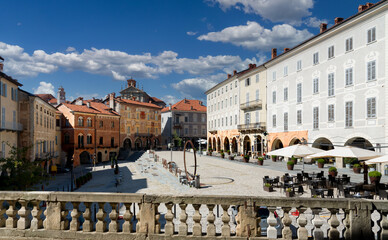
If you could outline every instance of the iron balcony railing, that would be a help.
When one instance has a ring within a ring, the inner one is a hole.
[[[0,129],[3,130],[18,131],[22,131],[23,129],[23,125],[19,123],[15,122],[4,121],[0,123]]]
[[[262,101],[259,99],[251,101],[250,102],[242,103],[240,105],[241,110],[245,110],[252,109],[262,108]]]
[[[265,128],[266,127],[264,122],[260,122],[258,123],[242,124],[237,126],[239,131],[249,130],[253,130],[258,129],[264,130]]]

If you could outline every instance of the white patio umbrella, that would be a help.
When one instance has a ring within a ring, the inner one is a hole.
[[[374,164],[388,163],[388,155],[384,155],[376,158],[374,158],[370,160],[365,161],[365,164],[369,165]]]
[[[267,155],[271,155],[287,157],[290,158],[294,156],[295,157],[305,157],[314,154],[322,152],[324,152],[324,150],[323,150],[305,145],[299,144],[295,144],[297,145],[294,145],[279,149],[268,152]]]
[[[344,146],[346,147],[335,147],[334,149],[319,153],[307,156],[307,158],[323,158],[332,157],[353,158],[357,158],[360,160],[366,160],[374,158],[381,156],[381,154],[374,151],[372,151],[356,147],[348,146]]]

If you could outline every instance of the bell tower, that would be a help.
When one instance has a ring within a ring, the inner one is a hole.
[[[58,89],[57,96],[57,103],[60,104],[66,102],[65,92],[63,87],[61,85]]]

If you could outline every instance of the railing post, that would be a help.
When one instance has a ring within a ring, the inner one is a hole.
[[[6,219],[5,219],[4,215],[6,211],[6,207],[5,209],[3,205],[4,203],[4,201],[0,201],[0,228],[5,226]]]
[[[40,202],[36,200],[34,200],[33,202],[32,200],[33,208],[31,212],[32,217],[30,229],[33,230],[37,230],[41,228],[42,228],[43,222],[41,218],[42,211],[39,207],[39,204]]]
[[[100,203],[100,202],[98,203],[99,209],[96,215],[96,216],[98,220],[96,224],[96,232],[104,232],[106,229],[106,221],[105,223],[106,212],[104,210],[104,203]]]
[[[139,233],[155,233],[155,224],[157,208],[157,205],[154,204],[149,202],[145,202],[140,204],[139,205],[139,215],[138,219],[140,224],[139,227]]]
[[[268,225],[267,231],[267,235],[268,239],[277,239],[277,229],[274,227],[277,225],[277,221],[274,215],[275,210],[276,212],[276,207],[268,207],[269,213],[269,217],[267,218],[267,222],[269,226]]]
[[[194,224],[193,227],[193,236],[201,236],[202,234],[202,227],[200,222],[201,218],[201,213],[200,215],[199,209],[201,205],[202,204],[193,204],[193,206],[195,210],[193,217]]]
[[[382,211],[381,214],[382,218],[381,225],[382,230],[381,231],[380,239],[383,240],[388,240],[388,224],[387,213],[386,211]]]
[[[110,213],[109,212],[109,217],[111,221],[109,225],[109,232],[116,232],[118,231],[118,227],[117,222],[118,214],[116,210],[116,208],[118,204],[116,203],[110,203],[112,209]]]
[[[45,218],[44,225],[45,229],[50,230],[61,230],[61,202],[46,202],[46,207],[47,205],[45,212],[46,220]]]
[[[169,236],[173,235],[174,231],[174,226],[173,221],[174,215],[172,213],[172,208],[174,204],[170,202],[171,203],[165,203],[165,204],[167,208],[167,212],[165,216],[166,221],[165,228],[165,235]]]
[[[79,203],[78,202],[74,202],[73,205],[73,210],[71,211],[71,215],[72,219],[70,223],[70,231],[78,231],[80,226],[79,220],[78,219],[80,215],[80,213],[78,209],[79,205]]]
[[[27,207],[28,201],[24,200],[19,200],[20,205],[21,203],[21,208],[19,209],[18,214],[20,217],[18,221],[17,222],[17,228],[20,229],[27,229],[30,225],[29,215],[30,211]]]
[[[130,210],[131,205],[130,203],[126,203],[124,204],[126,209],[125,213],[123,217],[125,221],[122,226],[122,230],[123,232],[127,232],[129,233],[133,231],[132,228],[132,221],[131,223],[132,218],[132,214]]]
[[[186,210],[187,204],[180,203],[179,205],[181,209],[180,219],[179,230],[179,236],[186,236],[187,234],[188,229],[186,221],[187,219],[187,215]]]
[[[324,238],[324,234],[321,228],[324,222],[322,219],[319,215],[322,209],[320,208],[313,208],[312,210],[314,215],[314,219],[312,221],[315,228],[313,232],[313,236],[315,240],[323,240]]]
[[[350,210],[350,237],[352,240],[357,239],[373,239],[374,237],[371,226],[371,212],[373,211],[371,203],[362,201],[363,202],[352,202],[352,207]]]
[[[292,222],[291,218],[289,216],[289,211],[292,209],[288,207],[283,207],[284,215],[284,216],[282,220],[284,226],[282,231],[282,235],[283,239],[288,240],[292,240],[292,232],[290,228],[290,226]]]
[[[93,226],[91,220],[91,203],[87,202],[84,202],[85,207],[85,211],[83,212],[83,216],[85,220],[82,226],[83,233],[84,232],[91,232]]]
[[[350,231],[350,210],[348,209],[344,209],[345,218],[343,222],[343,223],[345,227],[344,231],[343,236],[345,240],[349,240],[351,239],[350,236],[351,236]]]
[[[340,236],[340,234],[337,228],[340,224],[340,223],[336,215],[336,214],[338,211],[338,209],[334,208],[329,209],[329,210],[331,213],[331,217],[329,221],[330,227],[331,227],[329,231],[328,236],[330,240],[339,240]]]
[[[223,210],[223,214],[221,219],[223,223],[223,225],[221,229],[221,236],[224,237],[229,237],[230,235],[230,224],[229,226],[230,216],[228,214],[228,209],[229,205],[221,205],[221,206]],[[237,233],[237,227],[240,225],[237,225],[236,230]],[[240,213],[237,214],[240,215]]]
[[[297,232],[298,236],[298,240],[307,240],[308,238],[308,231],[305,226],[307,225],[307,219],[304,213],[307,209],[306,207],[302,207],[298,209],[299,213],[299,216],[297,221],[299,226],[300,226]]]
[[[17,220],[16,215],[17,211],[15,209],[15,205],[16,201],[10,200],[12,201],[8,201],[9,205],[9,207],[6,211],[6,213],[8,217],[6,221],[6,228],[16,228],[17,224]]]
[[[207,230],[207,236],[215,236],[216,234],[216,228],[214,223],[215,219],[215,214],[214,216],[213,210],[215,206],[214,204],[207,204],[209,211],[207,219],[208,223]]]
[[[240,223],[238,230],[238,232],[236,228],[236,234],[237,236],[246,237],[253,237],[257,235],[257,220],[254,203],[255,202],[249,201],[243,205],[239,207],[239,211],[238,211]]]

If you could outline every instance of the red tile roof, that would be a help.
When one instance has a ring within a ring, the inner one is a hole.
[[[70,109],[70,110],[78,112],[91,113],[97,114],[100,113],[100,112],[92,108],[90,108],[85,105],[79,105],[64,103],[61,104],[63,105]]]
[[[111,115],[118,116],[120,115],[116,112],[112,110],[110,112],[110,108],[104,104],[102,103],[85,100],[85,101],[90,103],[90,107],[89,108],[86,104],[84,105],[80,105],[64,103],[62,104],[67,107],[73,111],[87,113],[102,114],[107,115]]]
[[[206,106],[202,105],[202,101],[198,100],[194,100],[184,99],[171,106],[172,110],[185,111],[205,112],[207,111],[207,110]],[[162,112],[166,112],[170,111],[169,107],[167,107],[162,109]]]
[[[40,98],[46,102],[55,104],[57,103],[57,99],[51,94],[36,94],[34,95]]]
[[[131,104],[143,106],[148,107],[160,109],[163,108],[152,103],[141,102],[127,99],[116,98],[117,101],[126,103]]]
[[[155,97],[152,97],[150,98],[154,100],[152,101],[159,102],[165,102]]]
[[[90,103],[91,107],[99,111],[103,114],[110,115],[120,115],[115,111],[110,109],[110,107],[104,104],[103,103],[90,101]]]

